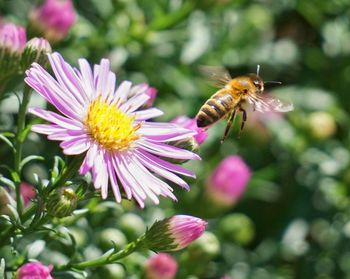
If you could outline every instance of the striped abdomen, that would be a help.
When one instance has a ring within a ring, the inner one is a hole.
[[[197,127],[205,127],[209,126],[213,124],[225,116],[231,111],[233,110],[237,103],[237,101],[231,95],[227,89],[221,89],[210,98],[201,108],[198,113],[196,117],[197,121]]]

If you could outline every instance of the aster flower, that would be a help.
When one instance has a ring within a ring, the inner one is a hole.
[[[169,197],[176,201],[172,188],[157,176],[160,176],[175,183],[188,190],[188,184],[176,174],[194,177],[193,173],[182,167],[169,162],[161,158],[190,159],[200,159],[197,154],[166,144],[169,142],[192,136],[193,131],[182,128],[175,124],[150,122],[146,120],[163,114],[160,110],[153,108],[138,110],[150,98],[145,94],[140,94],[128,99],[127,97],[132,86],[131,82],[127,81],[122,82],[116,90],[116,75],[110,71],[110,65],[108,59],[102,59],[100,65],[95,65],[92,71],[87,61],[83,59],[79,60],[80,70],[72,68],[57,52],[48,56],[53,71],[55,75],[55,79],[39,65],[35,62],[26,73],[25,81],[51,104],[55,106],[62,115],[39,108],[30,108],[29,112],[51,123],[34,125],[32,131],[48,135],[48,139],[61,141],[60,145],[66,155],[78,155],[86,152],[85,158],[80,168],[80,175],[91,171],[95,188],[100,190],[103,199],[107,198],[109,182],[113,191],[116,201],[120,202],[122,198],[121,191],[122,187],[128,199],[134,198],[142,208],[145,200],[148,196],[155,204],[159,202],[158,196]]]
[[[192,118],[192,119],[186,116],[179,116],[174,119],[170,122],[180,125],[182,127],[195,131],[196,133],[194,137],[194,138],[199,145],[203,143],[206,139],[208,134],[207,133],[204,129],[200,128],[197,126],[197,122],[195,118]]]
[[[176,215],[169,218],[164,219],[153,224],[151,228],[146,232],[145,238],[145,242],[147,246],[150,250],[159,251],[174,251],[182,249],[186,247],[191,243],[202,235],[206,228],[207,222],[199,218],[187,215]]]
[[[175,278],[177,272],[178,266],[176,261],[174,257],[173,258],[170,254],[164,253],[160,253],[155,255],[154,255],[148,259],[145,265],[145,274],[147,279],[171,279]]]
[[[27,263],[21,266],[16,273],[15,279],[31,279],[35,278],[46,279],[52,279],[54,278],[50,274],[53,268],[53,266],[52,265],[46,266],[39,262],[34,262],[30,263]]]
[[[145,108],[147,108],[152,106],[156,98],[157,94],[157,89],[148,85],[147,83],[141,83],[143,84],[139,84],[132,87],[128,95],[129,98],[133,97],[137,95],[144,94],[148,95],[149,97],[148,101],[142,106]]]

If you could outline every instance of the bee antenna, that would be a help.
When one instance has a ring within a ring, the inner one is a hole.
[[[260,65],[258,63],[257,68],[257,76],[259,76],[260,69]]]
[[[278,81],[266,81],[264,82],[265,86],[267,84],[282,84],[282,82]]]

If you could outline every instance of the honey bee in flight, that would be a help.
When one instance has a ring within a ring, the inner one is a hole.
[[[234,121],[235,117],[238,112],[242,112],[242,120],[239,135],[239,137],[244,127],[247,117],[247,113],[242,107],[243,104],[249,102],[253,107],[254,111],[265,112],[271,111],[282,112],[287,112],[293,110],[293,104],[289,103],[286,103],[275,97],[262,94],[264,90],[264,85],[274,83],[280,84],[280,82],[272,81],[268,81],[264,82],[259,75],[260,65],[257,65],[257,74],[248,74],[232,78],[228,72],[228,71],[223,68],[205,66],[201,68],[202,72],[210,78],[215,84],[221,88],[207,100],[196,115],[197,126],[203,128],[207,128],[221,119],[225,117],[228,117],[227,125],[221,143],[225,140]]]

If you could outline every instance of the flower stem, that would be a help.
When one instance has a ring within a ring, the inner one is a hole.
[[[76,174],[80,167],[85,154],[81,154],[81,155],[74,156],[73,160],[66,166],[64,168],[61,173],[61,174],[57,180],[53,182],[53,184],[52,185],[48,187],[48,194],[54,190],[55,189],[64,186],[65,182],[71,178]]]
[[[140,249],[144,248],[143,242],[145,237],[143,234],[141,237],[130,243],[125,247],[126,248],[115,253],[115,249],[112,249],[108,251],[103,255],[99,258],[91,260],[78,263],[73,263],[69,264],[64,268],[73,268],[81,270],[88,268],[104,265],[116,262],[116,261],[121,259]]]
[[[22,153],[23,143],[25,140],[27,133],[24,128],[25,128],[25,119],[29,102],[31,97],[31,90],[26,84],[23,91],[23,97],[19,107],[19,110],[17,124],[17,130],[15,142],[15,148],[14,167],[15,175],[13,175],[14,180],[16,187],[16,196],[17,210],[20,220],[23,210],[23,205],[21,197],[20,189],[21,177],[21,167]]]

